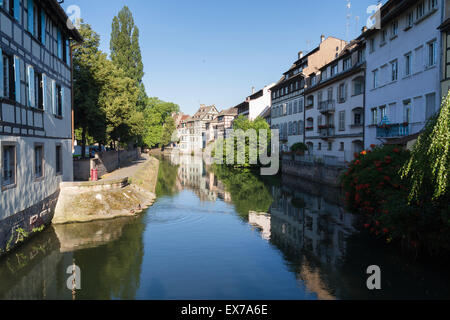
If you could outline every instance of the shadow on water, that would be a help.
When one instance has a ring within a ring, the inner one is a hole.
[[[81,270],[81,282],[82,290],[77,291],[76,299],[133,299],[139,284],[143,251],[142,233],[145,227],[142,223],[142,217],[135,218],[121,218],[113,220],[74,224],[51,226],[18,249],[0,261],[0,299],[72,299],[72,293],[67,288],[66,282],[70,274],[66,273],[67,268],[72,265],[74,259]]]

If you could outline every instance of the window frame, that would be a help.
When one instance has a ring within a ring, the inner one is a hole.
[[[33,156],[34,154],[33,161],[33,177],[35,182],[37,182],[42,181],[45,177],[45,147],[44,143],[40,142],[35,142],[34,145],[33,152],[34,150]],[[41,148],[41,155],[40,159],[41,163],[41,174],[39,177],[37,174],[37,157],[36,152],[38,148]]]
[[[17,170],[18,154],[17,142],[11,141],[1,141],[0,145],[1,157],[1,169],[0,180],[1,190],[3,191],[15,188],[17,187]],[[14,181],[10,183],[6,184],[4,184],[4,162],[5,152],[4,148],[8,148],[6,147],[10,147],[14,148]]]
[[[63,175],[64,170],[63,161],[63,145],[60,143],[56,143],[55,148],[55,174],[56,176],[60,176]],[[59,159],[59,164],[60,170],[58,170],[58,161]],[[58,156],[58,149],[60,150],[59,157]]]

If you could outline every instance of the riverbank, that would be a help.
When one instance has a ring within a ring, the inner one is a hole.
[[[52,222],[54,224],[60,224],[111,219],[119,217],[133,216],[143,211],[153,204],[156,198],[155,192],[159,166],[159,160],[149,156],[146,161],[139,161],[128,167],[117,170],[103,177],[103,179],[95,182],[78,182],[62,183],[60,195]]]

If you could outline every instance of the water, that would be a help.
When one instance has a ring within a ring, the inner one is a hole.
[[[338,204],[338,191],[309,184],[288,177],[263,180],[250,173],[207,168],[201,159],[186,157],[177,166],[168,161],[162,161],[157,188],[158,200],[148,211],[136,217],[61,226],[52,226],[10,255],[0,260],[0,299],[255,299],[395,299],[450,298],[448,265],[423,262],[414,262],[398,253],[396,249],[380,244],[353,228],[355,217],[345,212]],[[374,292],[366,289],[367,267],[374,264],[379,265],[382,271],[382,290]],[[81,289],[74,295],[66,288],[67,270],[74,260],[81,270]]]

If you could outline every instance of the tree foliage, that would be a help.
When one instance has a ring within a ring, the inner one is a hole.
[[[167,102],[162,101],[157,98],[149,98],[147,101],[147,105],[144,111],[145,119],[145,131],[143,137],[143,141],[146,145],[150,147],[154,147],[158,146],[169,143],[170,141],[166,143],[163,141],[163,137],[165,130],[165,125],[168,120],[172,119],[173,120],[171,116],[173,112],[179,112],[179,106],[173,103]],[[172,125],[175,127],[175,124]]]
[[[424,131],[419,137],[412,151],[411,157],[402,170],[402,177],[409,178],[411,182],[411,192],[409,195],[409,201],[419,200],[423,199],[424,194],[428,194],[427,190],[433,190],[432,200],[435,200],[449,193],[450,181],[449,173],[450,169],[450,92],[443,102],[439,115],[431,119],[427,124]]]

